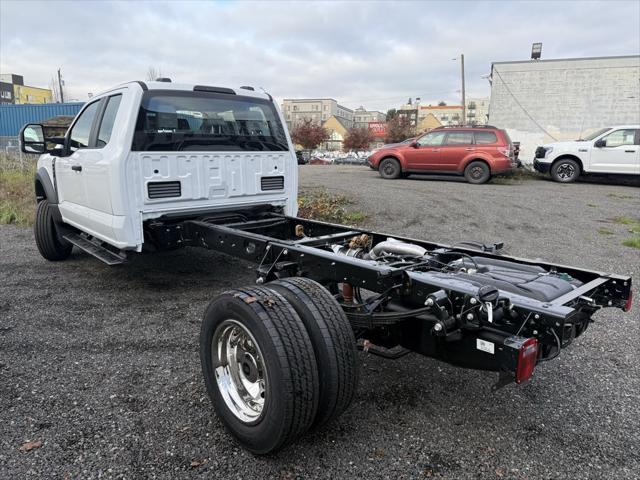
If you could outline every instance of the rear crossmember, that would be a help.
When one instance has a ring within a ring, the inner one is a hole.
[[[400,237],[394,240],[425,250],[427,255],[421,258],[403,256],[372,259],[366,252],[387,240],[387,236],[366,230],[287,216],[272,212],[245,212],[190,219],[163,219],[144,227],[156,243],[167,247],[192,246],[216,250],[257,264],[257,283],[262,284],[279,278],[303,276],[316,280],[332,292],[347,315],[361,348],[388,358],[396,358],[411,350],[458,366],[502,372],[501,383],[528,379],[518,378],[518,359],[524,344],[531,338],[537,342],[537,362],[555,358],[561,350],[586,329],[594,312],[608,306],[624,308],[630,296],[631,278],[500,255],[491,248],[466,248],[467,243],[451,246]],[[542,300],[465,280],[464,274],[450,275],[444,263],[482,259],[513,262],[523,268],[539,268],[579,282],[579,286],[555,298]]]

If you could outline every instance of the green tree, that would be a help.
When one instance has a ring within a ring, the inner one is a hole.
[[[386,120],[387,122],[397,117],[397,110],[394,108],[390,109],[389,109],[386,114]]]

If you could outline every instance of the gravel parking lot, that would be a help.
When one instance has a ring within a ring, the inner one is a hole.
[[[413,354],[394,362],[363,354],[360,389],[353,405],[339,420],[272,457],[254,457],[237,446],[214,415],[201,379],[197,342],[201,316],[209,300],[225,289],[254,282],[253,266],[219,254],[196,249],[133,257],[127,266],[111,268],[78,251],[64,263],[48,263],[39,256],[28,229],[0,225],[0,478],[277,478],[517,478],[638,478],[640,471],[640,310],[637,298],[631,314],[609,309],[596,313],[593,326],[556,360],[540,366],[531,383],[490,393],[496,374],[458,369]],[[301,188],[326,187],[329,191],[350,195],[372,229],[448,243],[464,240],[505,241],[509,254],[631,275],[640,282],[640,251],[620,245],[629,227],[613,222],[613,217],[640,217],[640,188],[600,183],[559,184],[543,180],[516,180],[474,187],[454,179],[418,178],[387,182],[366,167],[304,166],[301,170]],[[39,449],[19,450],[26,441],[43,442]]]

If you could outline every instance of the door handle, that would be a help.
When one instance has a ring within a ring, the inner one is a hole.
[[[439,149],[433,149],[432,152],[438,152],[441,150]]]
[[[71,165],[71,170],[79,172],[83,171],[82,170],[82,166],[80,165],[73,165],[72,167]]]

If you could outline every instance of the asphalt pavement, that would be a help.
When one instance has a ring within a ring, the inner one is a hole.
[[[594,315],[595,324],[557,359],[539,366],[531,383],[490,392],[497,374],[460,369],[413,354],[393,362],[361,353],[362,371],[357,398],[342,418],[275,455],[257,458],[238,446],[215,417],[201,378],[198,351],[200,319],[209,300],[226,289],[254,283],[253,265],[198,248],[134,256],[128,265],[112,268],[77,250],[67,262],[48,263],[39,256],[29,229],[0,225],[0,479],[153,478],[224,478],[243,479],[346,478],[385,479],[434,478],[526,479],[636,478],[640,477],[640,306],[637,298],[631,313],[606,308]],[[300,182],[303,189],[323,188],[353,197],[353,207],[366,213],[365,225],[379,231],[447,243],[464,240],[505,241],[508,254],[634,276],[640,283],[640,251],[620,245],[629,228],[612,220],[621,216],[640,218],[640,188],[595,182],[563,185],[540,179],[474,186],[455,179],[416,177],[388,182],[366,167],[302,166]]]

